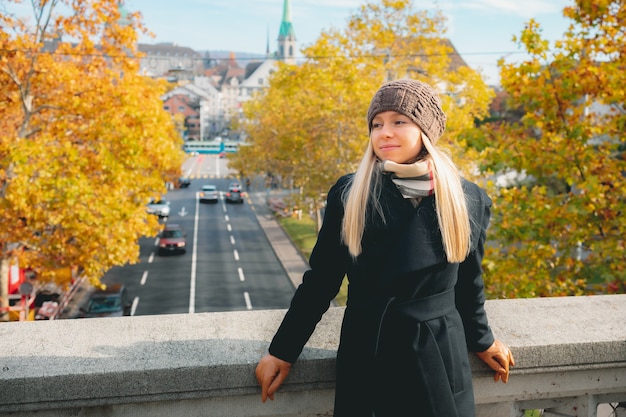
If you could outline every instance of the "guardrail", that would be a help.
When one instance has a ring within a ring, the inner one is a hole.
[[[274,310],[4,323],[0,325],[0,415],[57,417],[70,415],[154,417],[165,416],[283,416],[332,416],[335,355],[343,307],[332,307],[323,318],[275,400],[262,405],[254,369],[284,314],[284,310]],[[544,416],[624,417],[626,410],[618,405],[626,401],[626,295],[502,300],[488,300],[486,306],[495,335],[510,344],[517,360],[508,384],[494,383],[491,371],[471,354],[478,417],[523,417],[526,410],[542,409]]]

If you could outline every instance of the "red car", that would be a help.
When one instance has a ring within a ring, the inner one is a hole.
[[[158,242],[158,255],[175,254],[179,253],[183,255],[186,251],[186,234],[182,227],[176,224],[166,224],[161,232],[160,231]]]

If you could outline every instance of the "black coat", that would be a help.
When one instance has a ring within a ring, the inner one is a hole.
[[[348,176],[341,177],[329,192],[323,225],[310,259],[310,265],[270,346],[270,353],[286,361],[295,362],[314,329],[336,295],[346,274],[349,280],[348,299],[343,320],[337,358],[335,417],[384,417],[388,416],[453,417],[474,417],[474,401],[468,351],[484,351],[494,342],[485,313],[481,263],[486,229],[489,224],[491,201],[485,192],[473,183],[463,181],[472,227],[472,242],[470,255],[461,263],[447,263],[436,217],[434,196],[423,198],[417,207],[402,196],[388,176],[384,174],[381,197],[386,222],[377,215],[368,216],[360,255],[354,262],[340,238],[343,213],[342,193],[349,180]]]

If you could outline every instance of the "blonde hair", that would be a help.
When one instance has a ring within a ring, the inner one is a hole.
[[[435,199],[438,222],[441,232],[444,250],[448,261],[454,263],[463,261],[469,253],[471,238],[471,231],[467,206],[459,172],[449,155],[434,145],[422,131],[421,135],[423,146],[429,154],[425,157],[431,159],[435,178]],[[357,170],[353,176],[350,187],[345,190],[345,212],[342,225],[342,238],[353,258],[357,257],[362,251],[361,241],[364,233],[368,204],[371,199],[370,209],[375,209],[382,217],[383,212],[378,198],[380,185],[378,178],[374,178],[376,159],[370,140],[364,155]]]

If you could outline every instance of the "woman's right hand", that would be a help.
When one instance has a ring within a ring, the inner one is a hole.
[[[262,402],[265,403],[268,397],[272,400],[274,400],[274,394],[281,385],[289,373],[292,364],[286,361],[280,359],[270,354],[266,354],[259,362],[255,371],[257,380],[262,390]]]

